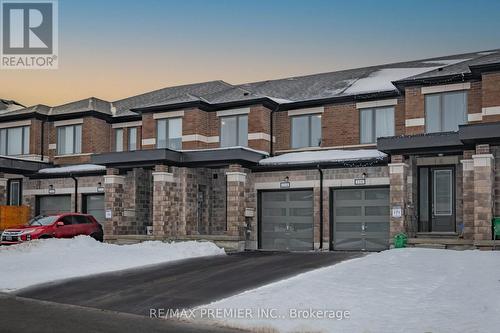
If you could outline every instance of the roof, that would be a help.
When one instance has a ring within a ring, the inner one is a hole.
[[[13,100],[0,99],[0,113],[14,111],[14,110],[18,110],[24,108],[24,106],[17,102]]]
[[[443,78],[449,81],[450,77],[459,80],[472,73],[471,68],[482,68],[482,66],[500,66],[500,49],[468,53],[374,66],[324,73],[233,85],[220,80],[191,84],[169,87],[110,102],[93,97],[53,107],[41,105],[4,112],[0,112],[0,118],[33,113],[56,116],[85,112],[96,112],[103,115],[115,118],[138,116],[137,111],[149,109],[163,109],[183,107],[189,105],[220,106],[236,103],[242,104],[265,100],[274,105],[280,105],[284,108],[299,103],[304,103],[337,98],[377,97],[399,93],[398,87],[407,84],[421,84]]]

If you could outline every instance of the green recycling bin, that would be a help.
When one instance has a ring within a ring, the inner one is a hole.
[[[493,235],[493,239],[500,239],[500,217],[494,217],[492,220]]]
[[[395,248],[405,248],[407,244],[408,239],[407,235],[403,233],[398,233],[400,234],[395,235],[394,240],[394,244]]]

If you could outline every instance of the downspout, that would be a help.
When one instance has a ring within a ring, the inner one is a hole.
[[[78,180],[75,176],[71,175],[70,176],[74,181],[74,189],[75,203],[75,207],[74,212],[77,213],[78,213]]]
[[[273,142],[274,136],[274,128],[273,124],[274,112],[277,112],[279,108],[279,105],[277,105],[272,111],[271,109],[270,120],[270,155],[271,157],[274,156],[274,146]]]
[[[44,159],[44,142],[45,124],[45,119],[43,119],[41,125],[41,138],[40,143],[41,159],[42,163]]]
[[[320,195],[319,210],[320,222],[319,226],[320,240],[319,249],[322,250],[323,248],[323,171],[318,163],[317,167],[320,177]]]

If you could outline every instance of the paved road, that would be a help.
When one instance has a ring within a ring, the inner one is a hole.
[[[147,268],[108,273],[90,277],[74,279],[61,283],[18,292],[19,296],[36,299],[140,315],[149,316],[151,309],[175,309],[188,308],[204,304],[293,275],[313,269],[337,263],[344,260],[361,256],[362,254],[349,252],[297,253],[246,252],[222,256],[207,257],[184,260],[174,263],[152,266]]]
[[[36,300],[17,297],[0,293],[0,332],[5,333],[94,333],[132,333],[143,332],[154,333],[158,332],[177,333],[200,333],[208,332],[231,333],[241,333],[245,331],[215,326],[192,324],[171,320],[151,319],[141,316],[114,312]]]

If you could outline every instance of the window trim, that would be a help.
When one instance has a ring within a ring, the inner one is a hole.
[[[117,152],[123,152],[124,150],[124,129],[122,128],[116,128],[114,132],[114,151]],[[118,144],[117,136],[120,131],[121,133],[121,146],[122,144],[121,150],[118,150],[117,142]]]
[[[83,133],[83,128],[82,124],[73,124],[69,125],[59,126],[57,128],[56,142],[57,148],[57,156],[66,156],[80,154],[82,153]],[[60,151],[59,138],[59,133],[60,135],[59,129],[65,128],[69,128],[67,127],[73,127],[73,143],[72,148],[70,153],[64,153]],[[77,143],[76,136],[76,127],[80,127],[81,128],[80,133],[81,131],[80,142],[80,151],[76,153],[76,147]]]
[[[127,129],[127,150],[130,151],[134,151],[138,150],[138,134],[139,132],[138,127],[130,127],[128,128]],[[131,139],[132,135],[130,134],[134,131],[132,130],[135,130],[135,147],[133,148],[131,148]]]
[[[425,133],[439,133],[448,132],[443,130],[443,124],[445,119],[443,109],[444,111],[444,100],[443,96],[449,94],[455,94],[459,92],[465,94],[465,105],[464,120],[464,124],[467,124],[468,120],[468,90],[453,90],[451,91],[447,91],[432,93],[428,93],[424,95],[424,115],[425,129]],[[428,113],[427,106],[427,98],[433,96],[439,96],[439,115],[440,127],[438,131],[430,132],[428,128],[429,122],[427,117]],[[457,125],[460,126],[460,124]]]
[[[241,146],[248,146],[248,113],[243,113],[245,114],[238,114],[222,116],[219,117],[219,125],[220,131],[219,129],[220,138],[219,143],[220,148],[232,147]],[[228,119],[229,118],[236,118],[236,135],[235,133],[236,144],[234,145],[223,146],[222,131],[222,122],[224,119]],[[240,119],[242,118],[246,118],[247,120],[247,144],[245,145],[240,144],[239,140],[240,136]]]
[[[0,128],[0,132],[6,131],[5,132],[5,141],[4,143],[0,142],[0,144],[5,150],[5,155],[2,156],[18,156],[29,155],[30,153],[30,145],[31,135],[30,131],[31,127],[30,125],[23,125],[21,126],[16,126],[12,127]],[[21,130],[21,154],[9,154],[8,148],[9,140],[9,130],[16,129],[17,129],[20,128]],[[26,132],[28,134],[27,151],[25,151],[25,136]],[[0,137],[1,139],[1,134]],[[1,152],[1,147],[0,150]]]
[[[307,114],[299,114],[292,116],[290,116],[290,147],[293,149],[297,149],[313,147],[321,147],[322,142],[323,142],[322,119],[322,113],[309,113]],[[307,146],[295,147],[293,145],[293,135],[294,131],[293,120],[296,118],[302,118],[304,117],[308,119],[308,144]],[[320,118],[321,129],[319,145],[312,145],[312,117],[316,117],[314,116],[319,116]]]
[[[364,108],[358,109],[359,129],[359,144],[376,144],[378,139],[377,134],[377,118],[376,114],[378,109],[392,109],[393,121],[393,130],[394,136],[396,133],[396,110],[394,105],[387,105],[389,106],[384,106]],[[362,121],[361,112],[371,111],[372,131],[372,140],[368,142],[362,142],[362,124],[361,119]]]
[[[181,140],[181,144],[180,149],[182,149],[182,145],[183,123],[183,117],[169,117],[167,118],[162,118],[156,119],[156,148],[161,149],[167,149],[176,150],[171,148],[170,147],[170,142],[171,138],[170,137],[169,124],[171,120],[175,120],[179,119],[180,121],[180,126],[181,134],[180,138]],[[166,147],[161,147],[159,146],[160,142],[160,139],[158,135],[159,132],[160,122],[165,122],[165,129],[166,139],[165,137],[166,143]]]

